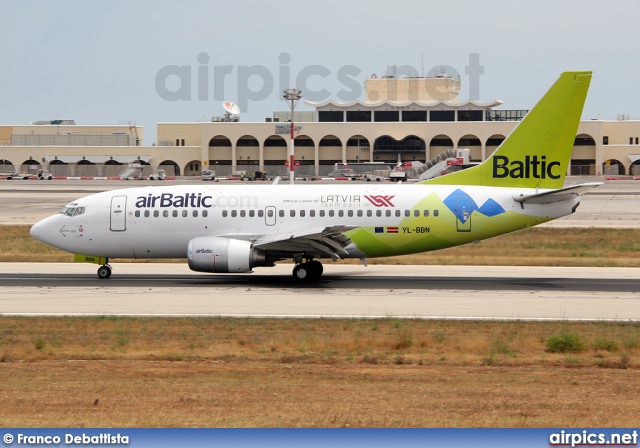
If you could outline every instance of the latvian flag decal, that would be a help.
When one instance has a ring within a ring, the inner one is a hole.
[[[387,227],[387,233],[398,233],[398,227]]]

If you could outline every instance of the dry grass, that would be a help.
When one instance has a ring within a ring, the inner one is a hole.
[[[371,264],[426,265],[514,265],[620,267],[640,267],[640,229],[571,228],[567,229],[535,228],[484,241],[480,244],[463,246],[430,253],[367,260]],[[0,226],[0,262],[72,262],[74,256],[37,241],[29,236],[29,226]],[[347,260],[346,262],[361,263],[356,260]],[[117,260],[123,262],[130,260]],[[159,260],[148,260],[154,262]]]
[[[469,322],[379,319],[374,320],[185,318],[48,318],[0,317],[0,383],[4,386],[0,403],[0,426],[164,426],[285,427],[540,426],[638,426],[640,383],[640,327],[637,323],[501,322]],[[550,337],[569,333],[581,336],[585,349],[574,353],[550,353],[546,345]]]

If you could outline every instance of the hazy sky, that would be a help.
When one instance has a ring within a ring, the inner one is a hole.
[[[0,74],[0,124],[27,124],[36,120],[75,119],[78,124],[114,124],[129,120],[145,127],[145,145],[155,142],[157,122],[209,121],[213,115],[223,115],[223,99],[243,105],[242,121],[262,121],[274,111],[288,109],[281,99],[281,87],[294,84],[297,78],[308,78],[303,90],[318,97],[354,99],[366,77],[374,73],[382,75],[390,65],[409,65],[426,72],[438,65],[449,65],[462,76],[461,101],[469,98],[469,76],[464,72],[472,54],[478,54],[485,73],[480,76],[479,101],[502,100],[506,109],[530,109],[563,70],[594,70],[594,75],[583,118],[610,118],[623,114],[640,117],[639,61],[640,25],[640,1],[455,1],[362,1],[328,0],[299,2],[259,1],[60,1],[3,1],[0,34],[1,69]]]

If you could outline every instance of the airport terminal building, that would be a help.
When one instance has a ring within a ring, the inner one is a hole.
[[[294,113],[296,174],[326,176],[339,163],[379,162],[391,165],[405,161],[426,161],[448,149],[469,148],[472,162],[482,162],[493,152],[526,114],[526,110],[502,109],[502,101],[458,101],[459,81],[446,77],[396,78],[387,76],[370,78],[365,81],[366,100],[347,103],[329,101],[307,104],[316,110]],[[42,168],[47,169],[55,176],[116,176],[130,163],[139,161],[145,168],[145,175],[161,169],[174,176],[196,176],[205,168],[213,169],[220,177],[234,172],[264,170],[269,175],[286,175],[290,136],[290,112],[275,112],[263,122],[242,122],[238,116],[213,117],[211,122],[157,123],[158,141],[150,146],[143,146],[143,128],[132,123],[109,126],[76,125],[72,120],[57,120],[20,126],[0,126],[0,173],[27,172]],[[576,137],[568,175],[640,175],[640,120],[622,115],[614,119],[581,121]]]

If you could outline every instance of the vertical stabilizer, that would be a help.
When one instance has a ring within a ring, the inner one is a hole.
[[[560,77],[550,89],[487,160],[478,166],[420,183],[426,184],[453,185],[467,185],[553,189],[562,188],[573,148],[576,135],[591,78],[592,71],[563,72]]]

